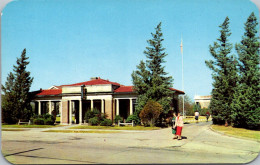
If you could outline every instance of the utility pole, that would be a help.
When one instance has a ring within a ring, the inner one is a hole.
[[[181,46],[180,44],[181,49],[182,61],[182,91],[184,91],[184,68],[183,55],[183,50],[182,37],[181,38]],[[185,119],[184,108],[184,94],[183,97],[183,116]]]

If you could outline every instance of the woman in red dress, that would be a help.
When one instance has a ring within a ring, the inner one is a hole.
[[[176,131],[176,135],[179,141],[180,139],[181,141],[181,136],[183,125],[183,118],[180,114],[179,112],[175,122],[175,125],[177,129]]]

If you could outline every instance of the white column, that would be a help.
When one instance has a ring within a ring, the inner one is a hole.
[[[52,109],[51,111],[52,106],[51,105],[51,101],[49,101],[49,113],[51,116]]]
[[[116,99],[116,115],[119,115],[119,99]]]
[[[91,111],[93,111],[94,106],[93,99],[91,99]]]
[[[82,100],[79,100],[79,124],[82,124]]]
[[[38,101],[38,115],[41,115],[41,101]]]
[[[101,99],[101,113],[105,113],[104,110],[104,101],[105,100]]]
[[[61,99],[59,106],[60,106],[59,110],[60,108],[60,124],[62,124],[62,101]]]
[[[72,124],[72,100],[69,100],[69,124]]]
[[[130,115],[134,114],[133,113],[133,105],[132,98],[130,98]]]

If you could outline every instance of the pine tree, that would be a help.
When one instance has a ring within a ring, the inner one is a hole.
[[[8,75],[7,80],[4,87],[2,84],[2,88],[4,93],[4,100],[2,109],[3,115],[3,121],[9,123],[15,123],[20,119],[28,119],[31,117],[32,113],[32,109],[30,105],[30,98],[29,91],[33,80],[34,79],[30,77],[30,72],[26,70],[26,66],[30,63],[27,61],[29,57],[26,57],[26,49],[24,49],[19,59],[18,57],[16,62],[18,64],[13,68],[14,74],[12,72]]]
[[[164,112],[166,113],[170,110],[170,106],[172,101],[173,91],[170,90],[170,87],[172,87],[173,78],[171,76],[167,76],[167,74],[164,70],[165,66],[162,64],[166,62],[164,59],[167,55],[164,51],[166,49],[162,47],[162,42],[164,39],[162,38],[163,34],[161,31],[161,23],[159,23],[155,29],[156,33],[155,34],[151,33],[153,38],[147,41],[148,45],[149,45],[144,52],[147,58],[146,62],[141,61],[139,65],[137,66],[137,70],[132,73],[132,79],[134,87],[138,94],[136,112],[139,113],[143,108],[146,103],[149,99],[156,101],[163,106]]]
[[[16,107],[15,101],[16,101],[14,89],[14,82],[15,78],[12,72],[10,72],[7,78],[7,80],[4,87],[2,84],[2,89],[4,93],[4,95],[2,95],[2,122],[7,123],[15,123],[16,121],[13,110],[17,108]]]
[[[258,24],[257,19],[253,12],[248,18],[245,24],[245,32],[242,38],[241,43],[237,44],[235,48],[238,54],[239,64],[239,85],[235,93],[234,98],[234,102],[232,105],[232,119],[235,126],[240,127],[251,128],[255,128],[259,127],[260,123],[260,88],[259,57],[259,39],[257,34]]]
[[[212,114],[213,119],[213,123],[218,124],[230,124],[231,120],[231,113],[230,106],[232,102],[232,97],[235,91],[237,74],[236,67],[237,62],[234,56],[230,55],[232,47],[232,44],[228,42],[228,38],[231,34],[229,27],[229,19],[230,18],[226,17],[225,21],[219,26],[221,30],[220,31],[221,35],[214,44],[215,45],[209,47],[211,55],[213,56],[215,60],[206,61],[206,65],[213,71],[212,75],[213,81],[212,99],[211,100],[210,107]]]

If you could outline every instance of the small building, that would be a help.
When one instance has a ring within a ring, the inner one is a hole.
[[[87,110],[91,110],[94,108],[98,109],[101,113],[105,113],[109,119],[113,120],[116,115],[120,115],[123,119],[127,119],[128,116],[133,114],[135,110],[135,106],[137,97],[137,93],[133,90],[133,86],[125,86],[118,83],[96,77],[94,77],[89,81],[66,85],[53,86],[48,89],[46,89],[32,92],[34,96],[33,100],[35,107],[34,105],[35,114],[44,114],[48,113],[52,115],[53,111],[60,116],[60,123],[63,124],[73,124],[71,123],[82,124],[84,121],[84,115]],[[185,93],[173,88],[170,89],[176,92],[174,92],[172,103],[172,110],[178,110],[178,95]]]
[[[211,95],[207,96],[201,96],[195,95],[194,100],[196,105],[197,104],[198,106],[198,103],[201,107],[202,108],[208,108],[209,107],[212,96]]]

